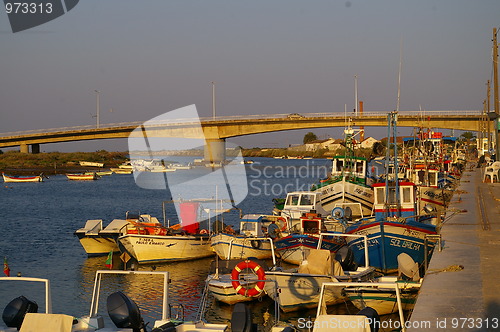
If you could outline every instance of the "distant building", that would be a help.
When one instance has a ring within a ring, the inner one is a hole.
[[[374,144],[377,142],[381,142],[380,141],[373,138],[374,137],[369,137],[364,140],[364,141],[360,143],[360,147],[363,148],[365,148],[372,149]]]

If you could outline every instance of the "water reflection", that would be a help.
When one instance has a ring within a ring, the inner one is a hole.
[[[139,271],[155,270],[157,271],[169,271],[171,282],[169,286],[169,303],[182,305],[185,315],[185,319],[196,319],[204,287],[204,283],[209,271],[211,258],[197,260],[154,265],[140,265],[135,268]],[[100,303],[104,303],[110,293],[121,290],[138,304],[145,321],[151,322],[161,317],[161,312],[163,281],[159,276],[135,275],[114,275],[103,278]],[[89,304],[89,309],[92,295],[96,271],[104,268],[105,257],[91,257],[86,259],[80,270],[79,292],[78,297],[81,301]],[[123,264],[118,264],[120,256],[114,255],[114,264],[116,269],[123,269]],[[106,316],[105,308],[100,308],[100,313]]]

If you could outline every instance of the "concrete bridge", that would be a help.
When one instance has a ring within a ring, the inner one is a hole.
[[[310,113],[296,114],[289,114],[232,116],[212,118],[170,120],[166,122],[148,123],[147,127],[141,122],[109,124],[102,125],[98,128],[94,126],[86,126],[46,129],[18,132],[0,133],[0,148],[7,147],[20,146],[20,152],[28,153],[31,145],[31,152],[37,154],[40,150],[40,144],[88,140],[126,138],[130,136],[137,137],[147,134],[148,138],[157,137],[197,138],[206,140],[206,158],[209,154],[211,160],[218,160],[222,157],[226,138],[278,131],[332,127],[344,127],[346,123],[345,113]],[[421,127],[430,128],[453,129],[468,131],[480,131],[481,123],[486,118],[480,110],[462,111],[438,111],[416,112],[400,111],[398,117],[398,127]],[[361,115],[348,114],[352,126],[363,126],[367,127],[378,126],[386,127],[387,121],[387,112],[365,112]],[[134,131],[138,127],[143,130]]]

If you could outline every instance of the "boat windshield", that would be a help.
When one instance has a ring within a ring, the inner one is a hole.
[[[291,194],[289,196],[288,194],[286,205],[298,205],[299,201],[300,194]]]
[[[302,193],[300,201],[300,205],[313,205],[314,199],[313,195],[303,194]]]

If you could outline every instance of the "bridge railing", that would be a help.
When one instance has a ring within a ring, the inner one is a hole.
[[[170,119],[152,122],[148,125],[154,126],[167,125],[172,126],[196,124],[200,122],[207,124],[227,121],[267,119],[285,119],[296,120],[326,117],[347,117],[351,118],[370,117],[378,117],[387,115],[387,111],[369,111],[357,116],[352,112],[345,113],[341,112],[303,113],[294,113],[255,115],[233,115],[217,117],[183,118],[185,119]],[[139,126],[146,124],[143,120],[133,122],[125,122],[106,124],[100,124],[99,128],[94,125],[73,126],[53,128],[40,129],[20,131],[15,131],[0,133],[0,137],[18,136],[43,133],[50,133],[74,131],[85,130],[106,130],[114,128]],[[459,116],[477,116],[483,113],[479,110],[438,110],[434,111],[400,111],[399,115],[418,116],[424,119],[435,116],[448,116],[452,115]]]

